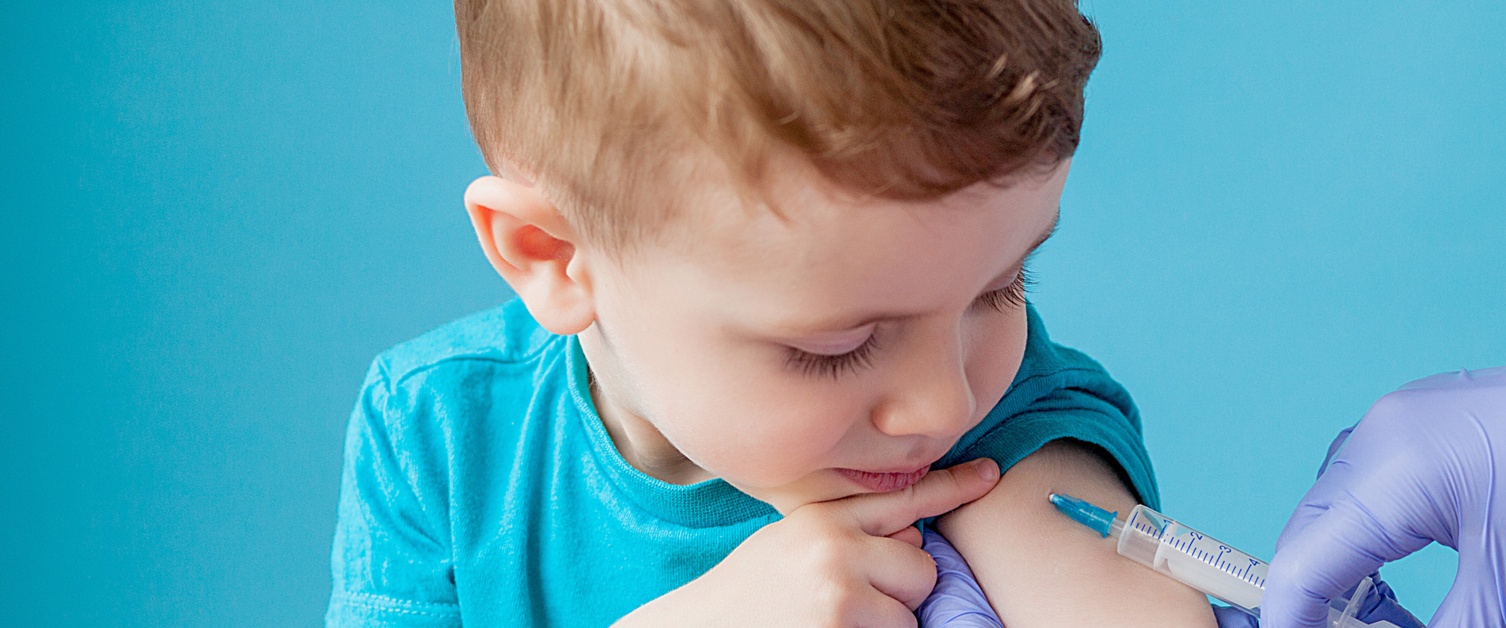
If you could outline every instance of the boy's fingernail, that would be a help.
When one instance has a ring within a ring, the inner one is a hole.
[[[988,458],[982,458],[971,463],[980,478],[987,480],[992,480],[997,479],[999,471],[997,464],[992,460]]]

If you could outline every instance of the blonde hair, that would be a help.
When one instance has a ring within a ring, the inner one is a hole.
[[[686,210],[677,197],[707,171],[705,156],[711,156],[743,186],[760,186],[772,152],[791,148],[837,187],[897,199],[934,199],[982,181],[996,181],[1033,167],[1055,165],[1075,152],[1082,120],[1084,86],[1102,51],[1098,32],[1070,0],[455,0],[464,99],[473,134],[490,169],[498,175],[515,167],[534,179],[589,241],[616,248],[654,236],[668,219]]]

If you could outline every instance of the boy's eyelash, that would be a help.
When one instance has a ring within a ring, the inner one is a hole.
[[[1013,308],[1023,307],[1026,302],[1026,293],[1037,283],[1027,267],[1023,265],[1014,282],[1004,288],[985,293],[978,298],[977,305],[988,307],[996,311],[1003,312]]]
[[[871,365],[873,355],[877,348],[877,332],[855,349],[846,353],[836,355],[816,354],[789,347],[785,367],[795,370],[808,377],[820,377],[836,379],[845,373],[861,370]],[[1027,267],[1023,266],[1015,281],[1005,288],[988,292],[980,296],[974,306],[988,307],[1000,312],[1024,306],[1026,291],[1036,283]]]
[[[793,369],[808,377],[828,377],[834,379],[849,371],[855,372],[870,365],[873,352],[876,348],[877,333],[874,333],[858,347],[846,353],[836,355],[816,354],[789,347],[785,363],[786,367]]]

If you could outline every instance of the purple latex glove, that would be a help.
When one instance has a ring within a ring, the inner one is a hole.
[[[1378,574],[1371,574],[1376,586],[1367,594],[1366,600],[1359,606],[1356,616],[1363,623],[1372,623],[1384,620],[1390,622],[1399,628],[1426,628],[1423,623],[1401,607],[1394,592],[1388,584],[1379,580]],[[1255,617],[1239,609],[1214,605],[1214,612],[1219,628],[1256,628],[1259,624]],[[1346,599],[1354,594],[1352,590],[1344,592]]]
[[[1400,605],[1392,588],[1381,579],[1378,571],[1369,575],[1374,585],[1359,607],[1356,617],[1366,623],[1388,621],[1400,628],[1425,628],[1424,624]],[[1256,628],[1260,624],[1252,615],[1231,607],[1214,606],[1214,612],[1220,628]],[[1332,442],[1322,463],[1319,468],[1317,476],[1321,478],[1336,454],[1340,450],[1352,431],[1353,427],[1342,430]],[[1341,596],[1346,600],[1353,596],[1353,586]]]
[[[1506,474],[1506,367],[1437,375],[1410,383],[1380,399],[1345,439],[1335,441],[1329,466],[1302,501],[1278,540],[1262,602],[1262,625],[1268,628],[1323,627],[1328,601],[1387,562],[1399,559],[1435,541],[1459,551],[1459,569],[1454,585],[1431,621],[1434,626],[1506,626]]]
[[[938,575],[933,591],[916,611],[920,626],[931,628],[1003,628],[1003,624],[991,607],[966,562],[962,557],[939,532],[927,526],[923,533],[923,549],[932,555],[936,563]]]
[[[1258,628],[1258,620],[1253,616],[1238,609],[1216,605],[1212,608],[1219,628]]]

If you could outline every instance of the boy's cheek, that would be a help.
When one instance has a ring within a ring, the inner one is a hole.
[[[838,462],[836,458],[845,429],[820,429],[819,419],[801,420],[798,415],[786,414],[790,408],[781,408],[776,400],[760,407],[740,408],[724,408],[687,420],[683,424],[660,427],[682,448],[685,455],[704,469],[735,484],[740,483],[750,487],[779,487],[799,483],[814,472],[829,468]]]
[[[967,376],[978,406],[976,413],[979,419],[990,411],[1005,394],[1021,366],[1028,338],[1028,321],[1025,309],[1021,308],[1016,312],[994,315],[1000,318],[991,325],[980,325],[971,337],[971,345],[967,369]]]

